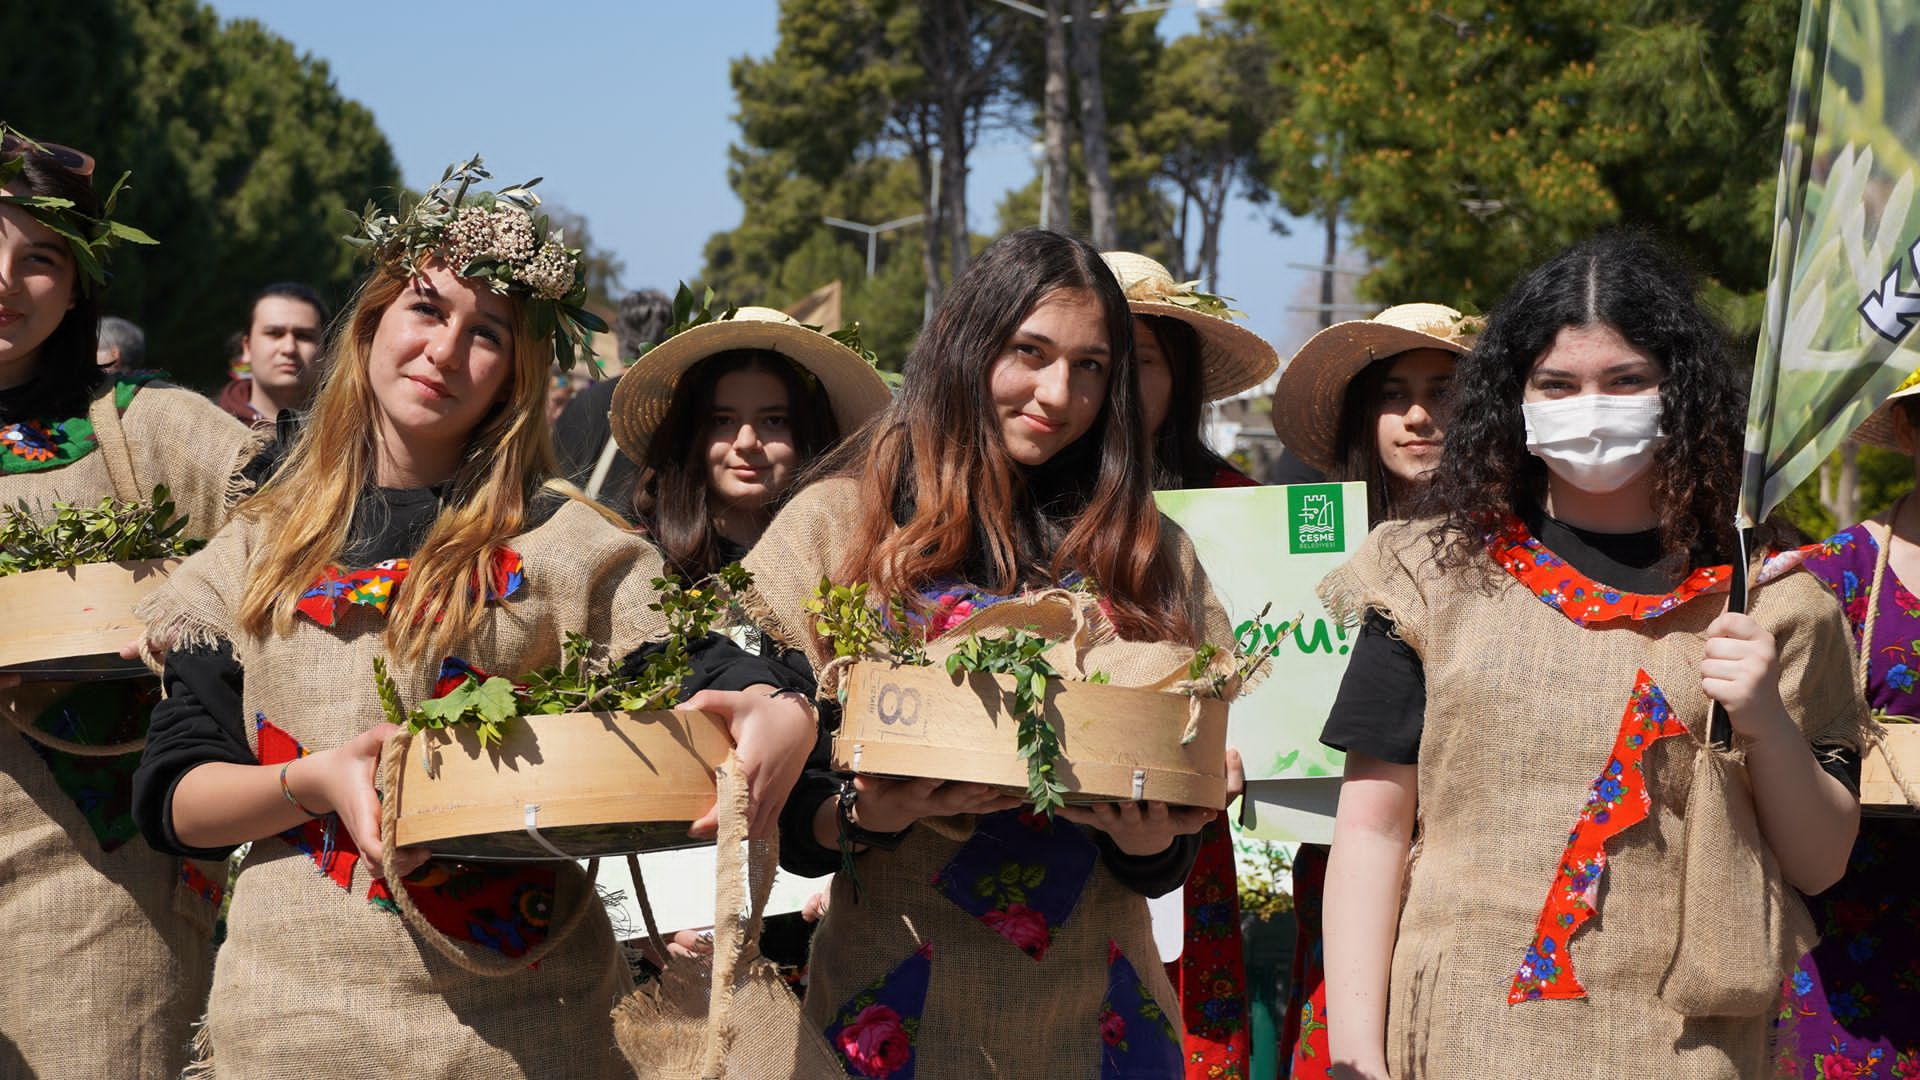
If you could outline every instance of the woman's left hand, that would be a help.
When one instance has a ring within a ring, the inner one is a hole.
[[[1726,708],[1733,728],[1748,739],[1770,738],[1794,727],[1779,693],[1780,672],[1775,638],[1747,614],[1724,612],[1708,627],[1704,661],[1700,666],[1704,694]]]
[[[1150,857],[1166,851],[1177,837],[1197,833],[1218,815],[1218,811],[1202,807],[1172,806],[1163,802],[1126,801],[1063,807],[1055,810],[1055,814],[1069,821],[1097,829],[1107,834],[1124,854],[1139,857]]]
[[[755,687],[744,691],[700,691],[679,707],[711,713],[726,722],[735,744],[734,760],[749,788],[749,835],[756,837],[769,836],[776,828],[780,811],[804,768],[816,741],[817,723],[814,713],[793,695],[771,696]],[[717,835],[718,821],[717,810],[710,810],[690,827],[689,835],[705,838]]]

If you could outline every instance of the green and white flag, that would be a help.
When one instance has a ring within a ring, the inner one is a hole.
[[[1749,414],[1739,518],[1743,528],[1763,519],[1841,443],[1920,363],[1920,216],[1915,189],[1920,180],[1920,3],[1915,0],[1803,0],[1776,202],[1772,256]]]

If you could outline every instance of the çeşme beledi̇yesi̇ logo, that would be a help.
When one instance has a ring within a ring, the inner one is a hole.
[[[1295,485],[1288,488],[1289,553],[1294,554],[1337,553],[1345,551],[1344,522],[1341,485],[1337,484]]]
[[[1882,337],[1897,344],[1911,331],[1916,319],[1920,317],[1920,291],[1910,292],[1899,289],[1900,260],[1896,259],[1877,290],[1869,293],[1858,309],[1863,319]],[[1906,260],[1912,269],[1916,289],[1920,289],[1920,239],[1907,252]]]

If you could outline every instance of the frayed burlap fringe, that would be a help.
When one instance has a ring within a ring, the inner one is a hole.
[[[207,1016],[203,1015],[195,1025],[189,1048],[189,1060],[179,1080],[216,1080],[215,1052]]]

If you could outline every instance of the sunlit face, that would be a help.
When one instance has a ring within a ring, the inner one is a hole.
[[[1633,346],[1616,329],[1602,322],[1586,326],[1562,328],[1549,348],[1538,357],[1528,375],[1523,400],[1533,402],[1595,394],[1624,395],[1657,394],[1665,373],[1661,362]]]
[[[790,424],[790,403],[786,386],[777,375],[761,370],[743,370],[724,374],[716,384],[713,409],[707,426],[706,461],[710,489],[720,509],[729,508],[751,512],[763,510],[785,492],[802,463]]]
[[[1149,320],[1136,316],[1133,321],[1137,378],[1145,429],[1151,436],[1158,433],[1170,410],[1174,376],[1170,363]]]
[[[988,372],[990,396],[1009,456],[1029,467],[1043,463],[1093,428],[1105,399],[1113,360],[1104,311],[1096,295],[1085,289],[1061,289],[1047,295],[1025,316]]]
[[[243,354],[255,383],[266,390],[308,390],[317,382],[317,362],[323,330],[319,311],[311,304],[291,297],[266,296],[255,303],[249,327],[242,341]]]
[[[1375,433],[1377,450],[1386,473],[1397,481],[1409,483],[1418,480],[1438,465],[1442,448],[1443,432],[1436,415],[1445,397],[1456,363],[1456,356],[1445,349],[1414,349],[1395,357],[1381,388]]]
[[[377,325],[369,355],[368,376],[379,407],[381,434],[442,440],[463,444],[492,407],[507,397],[513,360],[512,301],[481,284],[466,281],[439,264],[430,264],[387,306]]]
[[[39,351],[77,301],[76,270],[72,255],[64,242],[20,207],[0,203],[0,390],[31,381]],[[9,194],[26,194],[23,186],[8,188]]]

